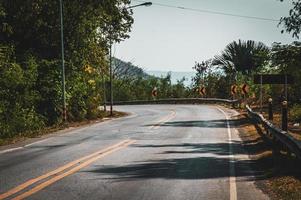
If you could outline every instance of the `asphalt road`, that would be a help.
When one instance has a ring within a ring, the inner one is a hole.
[[[237,124],[230,117],[236,115],[235,111],[211,105],[141,105],[139,106],[119,106],[117,110],[132,112],[130,116],[74,130],[67,133],[61,134],[9,151],[0,151],[0,199],[61,199],[65,200],[88,199],[107,199],[164,200],[231,199],[269,199],[254,185],[254,180],[260,176],[258,172],[254,172],[251,167],[253,163],[244,152],[236,128]]]

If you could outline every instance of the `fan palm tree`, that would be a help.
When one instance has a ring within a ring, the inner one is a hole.
[[[261,42],[256,42],[251,40],[245,41],[240,40],[237,42],[235,41],[227,45],[225,49],[221,54],[214,57],[213,61],[213,65],[222,67],[227,74],[235,74],[236,72],[240,72],[245,75],[250,75],[254,71],[264,64],[267,59],[267,56],[269,52],[269,48]]]

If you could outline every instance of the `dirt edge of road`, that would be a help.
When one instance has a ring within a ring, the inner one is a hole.
[[[240,138],[242,139],[244,147],[249,154],[251,159],[255,162],[255,165],[251,165],[256,169],[252,169],[256,172],[259,172],[260,176],[256,177],[256,181],[255,182],[256,186],[269,196],[273,200],[284,200],[301,199],[301,174],[300,169],[301,163],[296,159],[283,153],[279,156],[277,158],[273,156],[272,151],[272,147],[268,140],[263,137],[260,129],[254,124],[250,122],[248,118],[246,113],[240,112],[240,115],[235,117],[235,118],[239,123],[238,129]]]
[[[0,139],[0,151],[3,150],[13,148],[38,141],[39,140],[47,138],[57,134],[62,134],[67,133],[74,130],[78,128],[83,128],[99,123],[107,121],[118,118],[125,117],[130,115],[130,113],[121,112],[117,111],[114,111],[113,116],[109,116],[109,112],[107,112],[107,113],[104,117],[91,120],[86,120],[75,122],[70,122],[49,127],[44,128],[44,129],[33,132],[21,133],[15,137],[9,138]]]

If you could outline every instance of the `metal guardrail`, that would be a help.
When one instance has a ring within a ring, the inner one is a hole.
[[[219,98],[171,98],[169,99],[148,100],[140,100],[128,101],[124,101],[114,102],[114,105],[134,105],[153,104],[192,104],[211,103],[218,103],[235,104],[239,102],[239,100],[217,99]]]
[[[249,118],[250,118],[256,122],[256,123],[261,124],[264,129],[265,129],[266,133],[272,135],[272,137],[282,144],[286,149],[295,154],[298,159],[301,159],[301,146],[300,142],[299,142],[285,131],[282,130],[277,127],[269,121],[263,117],[264,116],[255,112],[247,105],[246,107],[248,114]]]

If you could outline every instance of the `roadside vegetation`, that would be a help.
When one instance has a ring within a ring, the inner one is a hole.
[[[59,1],[17,1],[5,0],[0,2],[0,125],[0,138],[11,138],[22,133],[36,131],[50,126],[54,126],[62,122],[62,101],[60,31]],[[107,77],[108,59],[108,48],[111,42],[117,42],[127,38],[133,21],[131,11],[124,8],[129,4],[128,0],[108,1],[64,1],[64,25],[66,84],[66,95],[68,119],[70,122],[97,118],[103,115],[98,108],[103,99],[101,94],[103,90],[101,86],[102,77]]]
[[[282,33],[288,32],[296,40],[290,44],[282,44],[276,41],[272,44],[263,44],[262,42],[249,40],[245,41],[240,40],[234,41],[226,46],[224,50],[219,54],[205,61],[196,62],[194,69],[196,70],[197,74],[194,80],[193,86],[196,90],[201,85],[205,87],[207,91],[207,97],[230,98],[243,99],[243,105],[248,104],[258,109],[260,102],[260,86],[253,83],[253,78],[255,74],[276,74],[291,75],[294,79],[294,84],[288,85],[288,97],[289,115],[290,125],[294,127],[294,132],[301,134],[301,129],[300,125],[301,119],[301,113],[300,109],[301,105],[301,43],[299,39],[301,28],[301,0],[295,0],[291,2],[293,6],[289,12],[289,16],[280,18],[279,26],[283,28]],[[273,105],[276,117],[275,123],[280,126],[279,116],[281,109],[281,102],[285,100],[285,90],[283,85],[263,85],[263,99],[264,107],[266,107],[269,98],[273,98]],[[247,95],[242,93],[241,88],[242,84],[247,84],[250,88]],[[239,86],[236,94],[232,95],[230,91],[231,85]]]

